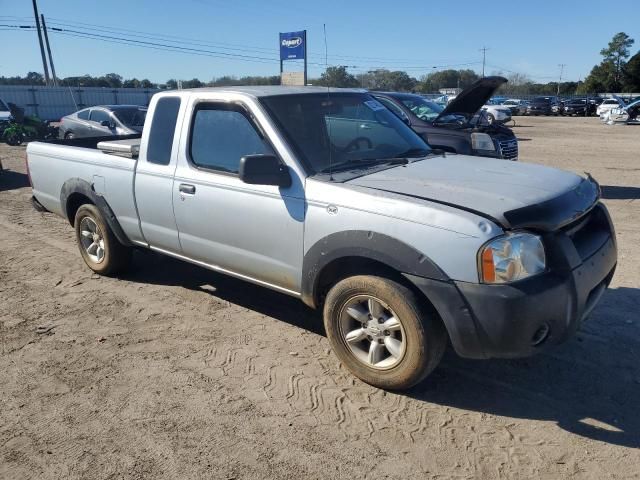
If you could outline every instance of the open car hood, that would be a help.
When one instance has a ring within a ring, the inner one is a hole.
[[[507,79],[499,76],[489,76],[478,80],[458,94],[455,99],[450,102],[434,121],[436,124],[439,119],[447,115],[456,114],[464,115],[465,117],[470,118],[478,112],[493,95],[500,86],[507,82]]]

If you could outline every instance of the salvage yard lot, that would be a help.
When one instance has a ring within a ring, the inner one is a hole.
[[[77,249],[72,228],[61,218],[33,211],[24,166],[24,147],[0,146],[0,159],[7,170],[0,180],[0,478],[154,478],[358,478],[617,479],[640,478],[640,251],[640,127],[606,127],[595,118],[516,117],[521,160],[593,175],[600,182],[617,231],[620,261],[612,286],[578,335],[566,344],[536,357],[519,360],[468,361],[448,350],[440,367],[422,384],[403,395],[381,391],[354,379],[338,362],[324,336],[320,317],[295,299],[148,252],[136,253],[134,270],[118,279],[98,277],[84,265]]]

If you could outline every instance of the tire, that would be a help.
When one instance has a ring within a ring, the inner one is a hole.
[[[121,244],[116,238],[96,206],[91,204],[85,204],[78,209],[75,216],[74,223],[76,238],[81,255],[88,267],[100,275],[112,275],[123,271],[129,266],[131,259],[131,249]]]
[[[23,143],[21,134],[11,134],[7,136],[5,140],[8,145],[13,146],[18,146],[22,144]]]
[[[493,114],[489,113],[487,115],[487,122],[490,126],[491,125],[495,122],[495,118]]]
[[[413,291],[396,281],[373,275],[357,275],[342,280],[331,288],[325,300],[323,316],[327,336],[336,355],[354,375],[369,384],[383,389],[400,390],[409,388],[421,381],[437,367],[444,353],[448,339],[445,329],[436,311]]]
[[[74,136],[73,132],[67,132],[66,134],[65,132],[64,138],[68,140],[73,139],[75,138],[75,134]]]

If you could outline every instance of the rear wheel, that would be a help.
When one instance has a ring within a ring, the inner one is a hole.
[[[328,338],[337,356],[354,375],[372,385],[385,389],[406,389],[421,381],[438,365],[447,344],[447,335],[437,312],[407,287],[390,279],[369,275],[348,277],[337,283],[328,293],[324,307],[324,323]]]
[[[116,238],[96,206],[91,204],[85,204],[78,209],[74,221],[77,242],[83,259],[87,265],[95,272],[104,275],[111,275],[125,270],[131,259],[131,249],[121,244]]]
[[[495,122],[495,118],[493,114],[489,113],[488,115],[487,113],[487,122],[490,126],[491,125]]]

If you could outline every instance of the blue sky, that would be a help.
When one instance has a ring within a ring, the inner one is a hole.
[[[158,39],[147,34],[170,36],[197,43],[180,45],[210,52],[217,56],[192,55],[82,38],[71,32],[50,34],[56,70],[61,77],[88,73],[94,75],[116,72],[126,77],[148,78],[159,83],[171,78],[208,80],[225,75],[278,75],[278,32],[307,29],[311,78],[324,70],[323,22],[327,29],[329,64],[349,65],[353,74],[376,67],[405,70],[417,77],[448,65],[481,71],[481,46],[487,46],[487,71],[520,72],[542,82],[557,80],[560,62],[566,64],[563,79],[574,80],[582,79],[600,59],[599,52],[617,31],[624,31],[637,39],[633,54],[640,48],[640,0],[597,1],[593,0],[565,0],[526,2],[518,0],[459,1],[398,0],[394,2],[376,0],[307,2],[299,0],[38,0],[39,7],[50,25],[78,32],[93,28],[83,24],[97,24],[101,29],[92,31],[107,36],[174,45],[172,38]],[[0,27],[0,43],[5,53],[0,56],[0,75],[23,75],[30,71],[43,71],[35,31],[6,30]],[[0,0],[0,24],[24,24],[34,19],[30,0]],[[258,58],[238,58],[235,54]],[[117,32],[112,27],[129,30]]]

